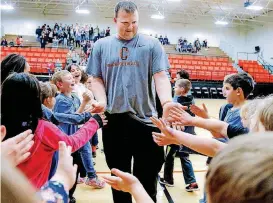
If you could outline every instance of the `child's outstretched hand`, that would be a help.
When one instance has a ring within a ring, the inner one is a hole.
[[[201,108],[195,105],[191,105],[190,107],[190,111],[196,115],[202,118],[206,118],[205,119],[209,118],[208,111],[206,106],[203,102],[202,107],[204,108]]]
[[[34,143],[33,139],[34,135],[33,135],[31,130],[27,130],[14,137],[8,139],[2,142],[1,143],[1,151],[2,155],[6,157],[14,166],[16,166],[23,162],[29,157],[31,153],[29,151],[31,147],[32,147]],[[1,126],[1,135],[1,139],[3,139],[6,134],[6,130],[2,130],[3,129],[5,129],[5,127]]]
[[[193,122],[194,117],[193,117],[188,113],[184,110],[180,108],[174,107],[176,108],[173,108],[170,112],[170,117],[177,122],[182,125],[187,126],[191,126],[192,124],[192,120]]]
[[[131,174],[124,172],[121,171],[117,169],[112,169],[111,171],[115,176],[103,176],[104,181],[113,187],[114,189],[123,191],[124,192],[128,192],[130,193],[135,189],[140,186],[141,186],[141,184],[137,178]]]
[[[101,102],[94,102],[92,105],[91,113],[100,113],[104,112],[106,108],[106,104]]]
[[[153,138],[156,143],[160,146],[162,146],[172,144],[177,144],[176,138],[174,136],[171,128],[167,126],[163,119],[158,119],[154,117],[149,118],[151,119],[154,125],[158,127],[161,131],[161,133],[159,133],[153,132]]]

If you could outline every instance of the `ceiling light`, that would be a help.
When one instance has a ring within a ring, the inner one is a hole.
[[[154,14],[156,15],[152,15],[151,18],[154,19],[164,19],[165,17],[163,15],[159,14]]]
[[[83,9],[76,9],[76,13],[83,14],[89,14],[90,13],[89,10]]]
[[[228,25],[228,22],[227,21],[223,21],[219,20],[214,23],[217,25]]]
[[[9,5],[7,4],[3,5],[1,4],[0,6],[1,10],[12,10],[15,8],[11,5]]]
[[[246,9],[251,10],[253,10],[258,11],[263,9],[263,7],[259,6],[249,5],[251,6],[246,7]]]

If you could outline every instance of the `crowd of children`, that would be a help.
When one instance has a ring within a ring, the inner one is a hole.
[[[104,187],[106,182],[116,189],[131,193],[135,199],[137,203],[146,203],[153,202],[139,181],[132,175],[113,168],[111,172],[116,176],[105,176],[103,180],[97,176],[92,157],[98,144],[98,137],[97,130],[108,123],[104,114],[93,114],[92,110],[96,101],[92,93],[92,77],[88,77],[78,65],[72,64],[60,71],[53,74],[50,82],[39,82],[34,75],[29,74],[29,66],[24,57],[12,53],[1,62],[1,132],[2,138],[1,149],[4,162],[1,174],[2,179],[5,183],[4,188],[4,195],[7,201],[13,199],[15,203],[22,194],[20,202],[38,202],[38,197],[46,202],[75,202],[74,193],[78,182],[100,189]],[[154,132],[151,136],[159,146],[168,145],[163,177],[160,182],[169,186],[174,186],[173,171],[174,156],[177,152],[180,158],[187,191],[191,192],[199,189],[189,157],[192,153],[202,154],[209,157],[214,157],[209,162],[209,167],[206,178],[205,195],[201,202],[219,203],[224,202],[244,202],[267,203],[272,202],[273,196],[273,155],[273,150],[272,146],[273,136],[269,131],[273,131],[273,95],[248,101],[247,97],[254,90],[254,82],[251,76],[245,73],[238,73],[225,76],[223,84],[223,94],[226,98],[228,103],[221,108],[219,114],[219,120],[210,118],[204,104],[203,108],[196,106],[193,98],[190,93],[191,85],[189,75],[181,71],[174,87],[175,96],[173,100],[178,103],[176,107],[170,108],[163,115],[162,119],[151,117],[152,122],[160,129],[161,133]],[[194,127],[204,128],[212,133],[213,138],[196,136]],[[18,187],[24,187],[29,195],[35,192],[35,188],[40,190],[40,197],[33,196],[25,197]],[[17,187],[12,187],[7,184],[18,176]],[[27,185],[26,179],[31,182],[33,187]],[[54,200],[48,200],[49,193]],[[18,173],[14,166],[23,174]],[[12,178],[8,175],[11,170]],[[77,163],[78,168],[72,166]],[[260,133],[251,135],[256,132]]]

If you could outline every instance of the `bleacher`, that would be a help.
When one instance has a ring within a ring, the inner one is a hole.
[[[51,62],[55,63],[57,59],[60,59],[61,64],[62,62],[62,67],[65,67],[66,63],[66,58],[68,51],[68,49],[58,48],[47,48],[43,49],[36,47],[2,47],[1,52],[1,60],[6,56],[13,53],[23,55],[26,59],[27,61],[30,65],[30,72],[36,74],[41,74],[48,73],[48,63]]]
[[[179,70],[183,69],[189,72],[191,80],[216,81],[223,81],[224,77],[229,74],[235,73],[238,71],[233,67],[232,63],[228,57],[212,57],[193,55],[185,55],[169,54],[168,58],[171,66],[170,71],[171,78],[175,78],[176,74]]]
[[[261,83],[273,83],[273,75],[269,73],[269,71],[263,68],[264,67],[257,62],[258,61],[246,60],[239,60],[238,65],[245,71],[249,73],[253,77],[256,82]]]

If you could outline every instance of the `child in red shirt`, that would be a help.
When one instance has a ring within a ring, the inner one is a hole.
[[[40,97],[40,88],[38,80],[33,76],[26,73],[14,73],[5,80],[2,86],[2,96],[1,94],[2,110],[1,117],[2,121],[2,125],[5,125],[7,129],[7,134],[5,139],[11,138],[24,131],[30,128],[34,134],[34,144],[29,151],[31,154],[26,161],[18,165],[18,167],[26,176],[36,188],[39,188],[47,182],[53,154],[58,148],[58,142],[62,141],[71,146],[73,152],[77,150],[90,140],[96,131],[103,125],[103,121],[99,115],[94,116],[78,131],[69,137],[53,124],[47,121],[42,119],[43,114],[42,113]]]

